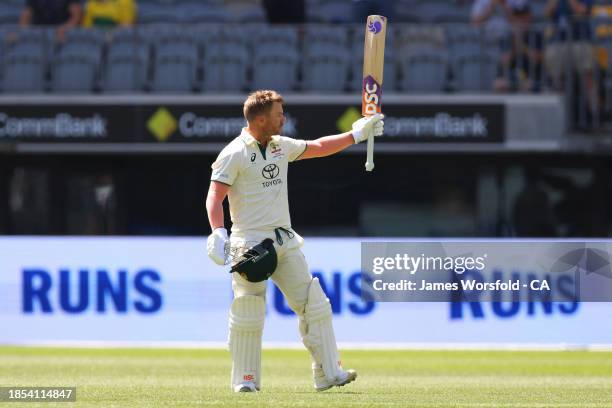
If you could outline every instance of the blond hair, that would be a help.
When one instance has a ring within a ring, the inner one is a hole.
[[[282,96],[274,90],[259,90],[250,94],[245,101],[243,109],[244,117],[250,122],[257,116],[268,113],[272,107],[274,102],[283,103],[284,101]]]

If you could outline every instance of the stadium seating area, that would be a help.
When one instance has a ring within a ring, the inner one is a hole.
[[[165,23],[212,23],[235,22],[254,23],[266,21],[266,15],[258,0],[138,0],[138,24]],[[427,23],[469,22],[472,0],[396,0],[394,22]],[[306,0],[306,10],[308,22],[337,23],[347,23],[353,21],[352,2],[348,0]],[[24,0],[1,0],[0,5],[0,24],[11,24],[17,22]],[[542,20],[546,0],[531,0],[530,5],[536,20]]]
[[[363,50],[363,25],[348,23],[351,13],[349,1],[309,0],[307,9],[310,22],[303,26],[271,26],[265,23],[263,8],[248,0],[139,0],[138,5],[138,24],[132,28],[110,31],[91,29],[75,29],[69,32],[64,42],[57,42],[51,28],[21,28],[16,26],[22,0],[5,0],[0,5],[0,92],[114,93],[123,92],[193,93],[206,92],[243,92],[251,89],[273,87],[281,91],[351,93],[360,88]],[[471,2],[440,0],[401,0],[396,3],[396,22],[389,28],[385,60],[385,92],[492,92],[496,78],[510,73],[500,73],[499,62],[503,49],[500,42],[482,28],[476,28],[468,24]],[[535,82],[546,80],[540,63],[530,67],[526,74]],[[536,17],[541,16],[544,0],[531,1]],[[612,41],[603,41],[603,47],[612,50]],[[541,34],[545,27],[543,23],[534,30]],[[532,90],[543,89],[538,83]]]
[[[167,92],[178,93],[201,92],[241,92],[249,89],[273,87],[282,91],[345,92],[360,88],[363,50],[363,30],[362,26],[344,25],[270,26],[263,24],[234,24],[195,26],[159,24],[109,32],[92,29],[76,29],[70,31],[62,44],[55,40],[51,29],[31,28],[6,28],[2,30],[1,53],[3,60],[0,86],[1,92]],[[398,25],[389,30],[386,52],[385,88],[387,92],[416,91],[432,92],[452,90],[459,91],[491,91],[500,47],[486,42],[480,30],[463,25],[430,26],[414,25]]]

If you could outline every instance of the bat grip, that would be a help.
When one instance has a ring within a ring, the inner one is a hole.
[[[374,135],[372,135],[368,138],[367,143],[367,154],[365,166],[366,171],[372,171],[374,168]]]

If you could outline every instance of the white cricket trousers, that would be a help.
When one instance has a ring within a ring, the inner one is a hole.
[[[297,233],[296,237],[290,240],[288,237],[283,236],[284,242],[283,246],[275,243],[278,259],[278,264],[277,268],[270,278],[278,287],[284,295],[290,308],[298,315],[303,315],[308,296],[308,292],[312,277],[309,271],[307,263],[299,245],[295,245],[292,241],[298,239]],[[255,283],[247,281],[237,273],[232,273],[232,288],[234,293],[234,297],[249,295],[259,296],[265,299],[266,293],[267,282],[265,281]]]

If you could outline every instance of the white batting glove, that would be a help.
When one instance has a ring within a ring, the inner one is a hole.
[[[371,136],[381,136],[384,131],[384,120],[383,122],[384,114],[374,114],[376,115],[368,116],[364,117],[356,121],[352,125],[352,135],[356,144],[366,140]]]
[[[227,230],[221,227],[215,229],[209,236],[207,240],[207,251],[208,255],[216,264],[221,265],[225,265],[228,254],[226,248],[228,240]]]

